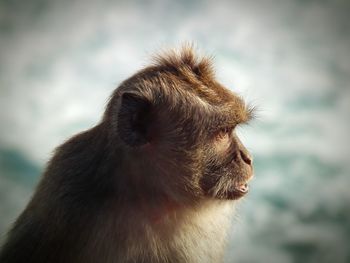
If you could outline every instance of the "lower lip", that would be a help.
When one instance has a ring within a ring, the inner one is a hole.
[[[243,193],[247,193],[249,191],[249,187],[247,183],[245,184],[244,185],[237,188],[237,190]]]
[[[249,188],[248,184],[245,184],[245,185],[238,187],[234,187],[233,192],[236,197],[241,197],[248,193],[249,189]]]

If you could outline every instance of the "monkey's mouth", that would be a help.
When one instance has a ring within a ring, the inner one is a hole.
[[[249,189],[249,187],[248,183],[245,183],[240,185],[235,187],[234,186],[234,190],[240,193],[244,194],[248,193]]]
[[[249,191],[249,182],[253,177],[253,175],[251,175],[248,179],[242,182],[237,183],[237,182],[233,184],[231,189],[228,193],[229,199],[238,199],[242,197],[248,193]]]
[[[249,187],[248,183],[244,183],[239,185],[234,185],[232,189],[228,192],[228,198],[231,199],[237,199],[242,197],[248,193],[249,191]]]

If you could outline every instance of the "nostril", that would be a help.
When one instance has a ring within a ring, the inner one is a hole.
[[[252,158],[249,154],[244,152],[245,151],[240,150],[240,154],[242,159],[246,164],[251,165],[252,165]]]

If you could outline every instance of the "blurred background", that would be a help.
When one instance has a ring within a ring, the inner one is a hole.
[[[350,1],[274,0],[246,1],[120,1],[102,0],[98,1],[68,0],[54,1],[32,0],[0,0],[0,232],[2,237],[28,201],[54,148],[75,133],[91,127],[99,121],[109,96],[120,82],[148,63],[150,55],[162,48],[177,47],[185,41],[194,41],[201,53],[214,55],[218,80],[258,107],[258,119],[239,129],[240,136],[255,157],[255,178],[251,185],[251,192],[239,205],[226,255],[226,261],[235,263],[350,262],[350,149],[349,145],[350,123]]]

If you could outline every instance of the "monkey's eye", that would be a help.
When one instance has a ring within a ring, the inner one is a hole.
[[[233,128],[231,127],[227,127],[220,129],[215,135],[215,139],[218,140],[222,140],[227,139],[229,138],[231,133],[232,133]]]
[[[214,136],[214,140],[213,144],[217,151],[219,152],[223,152],[228,149],[231,143],[231,135],[233,128],[231,127],[225,127],[216,132]]]

